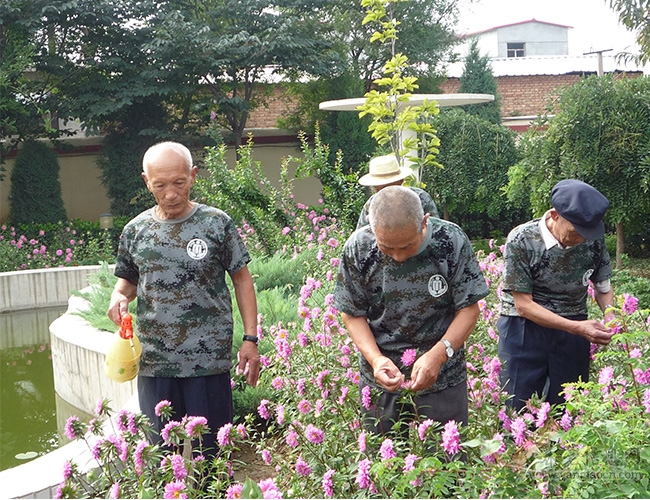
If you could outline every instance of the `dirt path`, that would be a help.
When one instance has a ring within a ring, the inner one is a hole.
[[[275,467],[267,464],[257,455],[254,446],[247,444],[242,444],[239,451],[234,452],[233,457],[233,464],[235,480],[243,483],[247,477],[256,482],[272,477],[277,475]]]

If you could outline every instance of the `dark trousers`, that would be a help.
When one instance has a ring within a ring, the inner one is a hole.
[[[454,386],[434,393],[416,396],[414,400],[415,406],[403,401],[400,394],[385,391],[381,391],[378,399],[372,409],[368,410],[362,407],[362,414],[365,428],[376,434],[382,434],[390,432],[396,422],[401,423],[397,432],[404,432],[408,427],[410,421],[421,421],[427,419],[431,419],[444,425],[450,420],[454,420],[459,424],[468,425],[468,405],[467,382],[463,382]]]
[[[139,376],[137,380],[140,409],[148,418],[157,433],[151,440],[160,443],[160,432],[169,421],[155,415],[154,410],[156,405],[162,400],[169,400],[173,408],[173,415],[170,419],[179,421],[185,416],[202,416],[207,419],[210,432],[202,435],[202,448],[207,458],[215,455],[216,451],[216,433],[220,427],[233,420],[232,392],[230,378],[230,373],[201,377],[179,378],[151,377]],[[194,447],[199,443],[193,443]]]
[[[552,404],[564,403],[564,399],[560,394],[563,389],[562,385],[580,380],[587,382],[589,378],[590,350],[590,342],[583,337],[559,330],[542,327],[531,321],[521,317],[501,316],[497,323],[499,334],[498,354],[503,364],[501,375],[501,382],[507,392],[513,396],[506,404],[518,410],[524,407],[527,400],[534,394],[544,397],[544,389],[548,387],[546,401]],[[568,319],[585,320],[586,315]]]

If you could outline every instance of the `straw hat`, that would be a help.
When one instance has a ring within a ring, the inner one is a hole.
[[[378,186],[390,184],[408,177],[412,173],[409,167],[400,167],[397,159],[393,153],[389,155],[379,156],[371,159],[369,163],[369,173],[363,176],[358,180],[359,184],[366,186]]]

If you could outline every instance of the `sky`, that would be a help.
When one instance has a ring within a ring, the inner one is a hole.
[[[622,51],[635,51],[634,33],[627,31],[618,21],[618,14],[609,8],[609,0],[461,0],[461,7],[458,31],[462,33],[481,31],[494,27],[533,19],[573,27],[568,32],[569,55],[580,55],[591,51],[613,49],[606,55],[613,55]]]

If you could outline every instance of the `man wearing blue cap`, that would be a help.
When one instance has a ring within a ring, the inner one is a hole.
[[[501,378],[506,391],[513,396],[507,404],[520,410],[535,392],[552,404],[563,403],[562,384],[589,379],[590,343],[607,345],[614,333],[595,319],[587,320],[587,302],[589,280],[593,284],[596,301],[603,312],[613,303],[613,292],[610,281],[612,272],[609,255],[605,243],[603,217],[609,205],[608,199],[590,185],[576,179],[567,179],[556,184],[551,193],[551,208],[539,219],[532,220],[513,229],[509,235],[506,243],[501,314],[497,324],[500,336],[498,349],[503,365]]]

